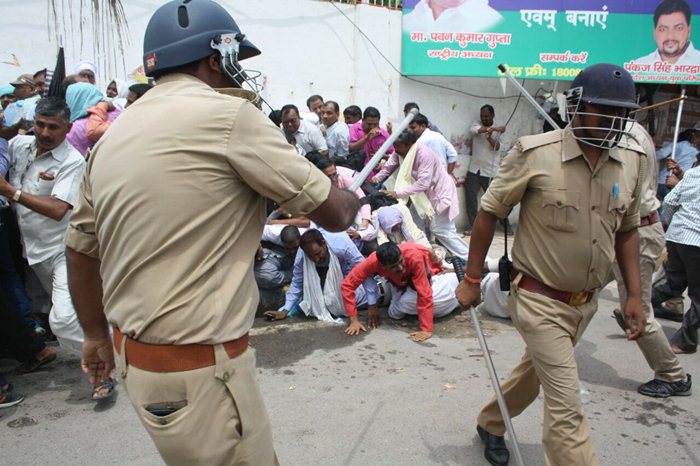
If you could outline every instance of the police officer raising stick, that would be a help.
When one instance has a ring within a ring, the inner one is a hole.
[[[150,19],[144,39],[144,64],[147,75],[155,78],[158,84],[116,120],[94,151],[84,176],[66,239],[70,290],[85,336],[81,366],[92,382],[107,376],[115,363],[110,328],[113,332],[117,367],[135,409],[167,465],[218,464],[245,464],[266,466],[278,464],[266,409],[256,380],[255,353],[248,345],[248,332],[254,320],[258,296],[253,273],[254,254],[263,230],[267,198],[331,231],[344,231],[354,219],[360,204],[355,194],[332,187],[329,178],[296,153],[269,119],[249,101],[217,92],[215,88],[250,88],[254,102],[259,86],[249,81],[256,73],[244,73],[239,61],[260,54],[223,7],[210,0],[178,0],[163,4]]]
[[[462,307],[474,306],[480,299],[481,265],[493,238],[496,221],[505,217],[516,204],[521,203],[519,222],[512,251],[513,263],[509,308],[513,322],[527,345],[523,359],[501,387],[511,416],[517,416],[536,399],[542,385],[545,407],[543,434],[543,447],[548,464],[598,465],[591,441],[588,423],[579,396],[579,383],[574,347],[595,313],[599,291],[617,257],[628,292],[624,312],[630,340],[637,339],[644,332],[645,321],[642,309],[639,266],[639,189],[645,154],[642,148],[632,143],[623,149],[618,147],[631,109],[637,108],[633,80],[625,70],[615,65],[599,64],[584,69],[575,79],[566,98],[571,124],[564,129],[521,138],[506,158],[483,198],[473,230],[465,279],[457,288],[456,295]],[[485,445],[485,456],[492,465],[506,465],[510,456],[504,441],[505,426],[497,402],[493,400],[482,409],[477,419],[477,430]]]

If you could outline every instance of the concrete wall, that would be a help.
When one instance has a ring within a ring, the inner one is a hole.
[[[518,104],[517,91],[503,79],[415,77],[415,79],[443,87],[431,86],[400,76],[401,46],[401,12],[368,5],[349,5],[313,0],[221,0],[250,39],[263,51],[262,55],[244,62],[247,68],[262,70],[266,88],[262,95],[275,109],[292,102],[304,110],[306,98],[313,93],[338,101],[341,107],[354,104],[364,107],[372,105],[380,109],[383,121],[391,120],[397,122],[403,119],[403,104],[408,101],[418,102],[422,110],[457,147],[461,155],[458,174],[465,173],[470,147],[467,134],[468,127],[477,120],[480,106],[488,102],[496,108],[496,125],[503,125],[513,113],[503,140],[503,150],[507,150],[518,136],[534,133],[541,124],[529,103],[522,98]],[[108,0],[95,0],[103,7],[99,15],[91,9],[92,0],[26,0],[20,3],[1,0],[5,5],[0,22],[0,83],[9,82],[21,73],[31,73],[45,67],[53,68],[60,36],[66,49],[66,62],[69,74],[80,59],[92,59],[100,65],[99,84],[103,90],[113,77],[125,77],[141,64],[143,35],[150,16],[162,2],[154,0],[121,0],[126,25],[119,27],[106,7]],[[555,89],[555,82],[526,82],[526,88],[534,94],[538,88]]]
[[[275,107],[291,102],[304,107],[307,96],[317,93],[339,102],[342,107],[353,104],[363,107],[373,105],[379,108],[385,119],[401,120],[403,103],[410,100],[418,101],[423,110],[450,137],[459,142],[467,127],[478,115],[478,109],[484,102],[496,106],[498,123],[503,124],[515,105],[516,98],[498,100],[493,97],[515,96],[515,90],[500,80],[464,78],[415,78],[484,97],[469,97],[459,93],[414,82],[400,76],[400,45],[401,12],[368,5],[357,6],[310,0],[221,0],[222,4],[230,11],[246,34],[264,53],[260,56],[245,62],[246,66],[263,72],[266,85],[265,97]],[[43,67],[53,68],[60,36],[65,47],[68,72],[80,59],[92,59],[100,65],[99,85],[103,88],[112,77],[125,77],[141,63],[142,41],[145,28],[152,13],[162,2],[154,0],[122,0],[127,26],[120,28],[111,22],[106,6],[101,15],[95,15],[90,6],[92,0],[26,0],[20,3],[4,0],[5,10],[0,20],[0,83],[8,82],[21,73],[31,73]],[[519,106],[506,135],[506,142],[528,132],[533,113],[524,100]],[[360,27],[367,37],[359,33],[348,18]],[[540,83],[534,82],[526,86],[534,91]],[[123,36],[121,45],[118,33],[121,29]],[[107,0],[95,0],[103,6]],[[372,44],[381,50],[382,57]]]

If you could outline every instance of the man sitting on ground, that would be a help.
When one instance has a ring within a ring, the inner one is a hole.
[[[401,319],[408,315],[418,315],[420,331],[411,333],[411,338],[417,342],[425,341],[432,336],[433,318],[446,316],[459,306],[454,293],[459,281],[454,273],[442,273],[441,265],[432,262],[430,250],[414,243],[406,242],[399,245],[389,242],[383,244],[363,262],[353,269],[343,282],[342,288],[345,311],[351,320],[345,331],[348,335],[356,335],[367,329],[357,318],[357,308],[355,298],[355,291],[361,283],[376,274],[387,279],[391,287],[391,302],[387,312],[391,319]],[[370,303],[368,310],[368,327],[373,328],[379,326],[379,315],[377,306]]]
[[[300,308],[307,316],[311,315],[320,320],[336,322],[335,317],[346,315],[342,304],[341,285],[343,280],[364,258],[346,233],[331,233],[310,228],[301,236],[299,244],[301,250],[296,255],[291,285],[287,293],[284,308],[278,311],[271,310],[264,312],[267,317],[274,320],[281,320],[289,316],[297,314]],[[365,305],[376,306],[378,298],[378,291],[376,283],[372,277],[367,276],[362,286],[358,285],[353,289],[355,299],[359,306]]]

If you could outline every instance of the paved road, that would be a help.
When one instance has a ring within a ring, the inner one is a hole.
[[[342,332],[343,327],[295,318],[279,325],[257,321],[251,341],[257,352],[260,379],[273,427],[277,451],[282,465],[486,465],[475,431],[475,417],[480,407],[492,396],[489,378],[467,312],[461,312],[440,320],[435,324],[435,336],[424,344],[412,343],[407,334],[418,326],[416,319],[384,323],[380,328],[351,339]],[[637,395],[635,387],[653,376],[635,344],[627,342],[610,316],[618,298],[613,285],[603,292],[599,311],[577,349],[581,377],[591,392],[592,401],[586,405],[601,465],[700,465],[700,387],[692,397],[658,400]],[[161,461],[120,386],[116,402],[98,406],[89,400],[89,386],[79,371],[78,359],[59,349],[59,360],[41,371],[25,376],[10,376],[18,391],[28,395],[23,405],[0,411],[1,464],[26,465],[158,465]],[[505,377],[521,356],[523,343],[509,321],[487,318],[482,319],[500,377]],[[542,397],[514,422],[527,465],[544,465],[541,443]],[[683,355],[682,361],[689,373],[700,376],[700,355]],[[0,370],[9,370],[17,363],[0,359]],[[679,324],[662,321],[668,336]]]

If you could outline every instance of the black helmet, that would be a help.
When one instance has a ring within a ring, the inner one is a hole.
[[[234,60],[239,61],[261,54],[260,50],[247,40],[230,14],[220,5],[210,0],[173,0],[160,7],[152,16],[146,29],[144,40],[144,68],[147,76],[151,76],[155,73],[199,60],[208,56],[215,50],[212,45],[213,41],[222,41],[221,35],[232,34],[238,44],[238,53]]]
[[[571,85],[570,97],[580,97],[580,102],[631,109],[640,109],[636,102],[636,92],[633,79],[629,73],[618,65],[601,63],[589,66],[580,72]],[[575,91],[580,88],[580,92]]]

